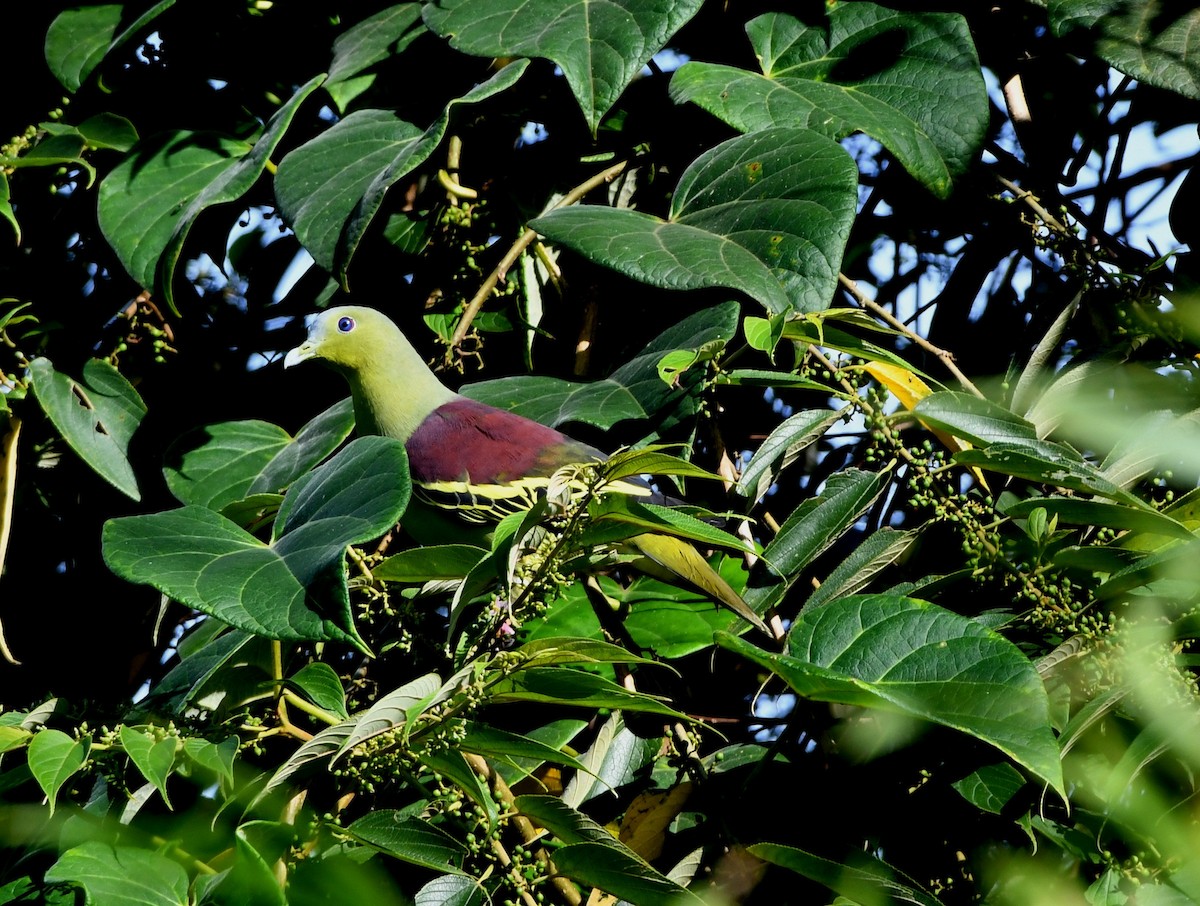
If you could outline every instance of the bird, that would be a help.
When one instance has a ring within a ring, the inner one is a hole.
[[[285,369],[316,359],[340,373],[349,384],[358,433],[388,436],[405,444],[413,487],[413,499],[402,523],[418,543],[458,542],[511,513],[529,509],[545,491],[553,475],[566,465],[602,462],[609,457],[601,450],[524,416],[464,397],[443,384],[394,322],[379,310],[362,306],[336,306],[312,316],[306,340],[285,354]],[[764,631],[766,625],[690,543],[668,534],[646,533],[628,540],[641,554],[698,588]],[[627,480],[606,489],[656,500],[656,493],[647,483]]]

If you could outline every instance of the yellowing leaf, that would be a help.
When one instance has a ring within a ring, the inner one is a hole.
[[[692,783],[686,781],[667,790],[645,791],[634,798],[621,821],[619,831],[619,840],[647,861],[652,861],[661,854],[667,829],[673,819],[678,815],[692,792]]]
[[[907,410],[913,410],[919,401],[930,395],[933,391],[922,379],[912,372],[899,366],[881,362],[868,362],[861,367],[888,389]],[[969,442],[934,428],[921,421],[922,425],[928,429],[953,453],[972,448]],[[971,473],[984,489],[988,491],[988,486],[982,472],[976,467],[970,467]]]

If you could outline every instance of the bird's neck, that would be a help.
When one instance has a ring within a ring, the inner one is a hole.
[[[401,349],[392,349],[387,360],[373,363],[373,367],[361,369],[347,376],[351,387],[359,434],[379,434],[407,442],[424,419],[438,407],[457,398],[457,394],[443,385],[409,344],[405,343]]]

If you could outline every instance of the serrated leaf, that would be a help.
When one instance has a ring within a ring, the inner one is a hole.
[[[46,872],[46,882],[71,884],[84,888],[87,902],[107,906],[188,906],[188,876],[182,866],[166,856],[150,850],[126,846],[114,846],[98,841],[89,841],[65,851]]]
[[[47,798],[50,814],[54,812],[57,796],[65,783],[82,768],[87,756],[88,745],[85,739],[77,740],[56,729],[43,729],[35,735],[28,745],[27,760],[30,771]]]
[[[443,875],[425,884],[414,896],[414,906],[484,906],[488,901],[487,891],[471,877],[454,875]]]
[[[355,821],[345,831],[356,840],[397,859],[427,868],[444,871],[456,871],[466,855],[466,847],[448,834],[418,817],[405,817],[395,810],[377,810]]]
[[[1020,443],[993,443],[983,449],[969,449],[955,453],[953,461],[957,464],[977,467],[984,470],[1017,477],[1072,490],[1088,492],[1139,508],[1148,507],[1143,501],[1111,482],[1069,447],[1049,441],[1029,441]]]
[[[761,559],[751,571],[744,597],[747,604],[759,614],[779,603],[788,589],[797,579],[801,571],[853,525],[888,484],[886,474],[849,469],[831,476],[819,495],[802,502],[785,521],[776,535],[764,549]]]
[[[370,708],[352,718],[352,728],[343,740],[334,757],[335,761],[357,746],[370,739],[404,725],[409,719],[411,710],[432,699],[442,687],[442,681],[437,674],[429,673],[407,683],[397,689],[379,697]]]
[[[600,121],[654,54],[700,9],[703,0],[609,0],[603,3],[592,0],[442,0],[425,5],[424,16],[429,27],[450,41],[451,46],[466,53],[489,57],[529,56],[549,59],[559,66],[582,111],[591,132],[595,134]]]
[[[263,801],[270,793],[281,787],[290,779],[305,769],[332,758],[354,731],[357,722],[355,717],[333,726],[323,729],[293,752],[276,770],[262,789],[251,803],[252,807]]]
[[[120,491],[135,500],[141,500],[137,479],[128,458],[129,444],[146,412],[146,406],[133,386],[106,361],[91,359],[84,365],[81,381],[77,381],[55,370],[51,362],[44,358],[36,358],[29,364],[29,373],[38,403],[74,451],[95,471]]]
[[[821,311],[830,305],[856,204],[857,171],[847,153],[831,140],[805,129],[772,128],[726,141],[700,156],[685,170],[673,195],[670,216],[666,221],[636,211],[591,205],[559,208],[530,222],[531,228],[586,257],[642,282],[668,289],[723,287],[746,293],[772,313]]]
[[[997,403],[966,393],[954,391],[942,391],[929,394],[911,404],[904,403],[922,422],[977,445],[986,446],[992,443],[1014,443],[1037,442],[1037,435],[1034,425]]]
[[[553,858],[556,871],[586,886],[597,888],[638,906],[698,906],[705,902],[663,875],[626,848],[617,849],[602,843],[587,842],[568,845],[556,850]]]
[[[1050,726],[1049,705],[1045,688],[1035,666],[1011,643],[983,625],[926,602],[893,595],[852,596],[802,613],[789,634],[789,654],[774,655],[722,632],[717,643],[776,673],[804,698],[897,711],[967,733],[999,749],[1065,797],[1057,744]]]
[[[1195,537],[1190,529],[1166,513],[1146,508],[1134,508],[1126,505],[1096,500],[1087,500],[1075,497],[1036,497],[1022,500],[1003,508],[1004,514],[1017,518],[1025,517],[1038,508],[1044,509],[1048,515],[1056,517],[1062,523],[1074,525],[1098,526],[1187,540],[1191,540]]]
[[[524,701],[588,708],[603,708],[659,714],[686,720],[686,717],[655,697],[627,690],[610,680],[594,674],[558,668],[532,668],[499,682],[492,688],[491,701],[496,703]]]
[[[803,604],[804,609],[821,606],[837,598],[855,593],[868,585],[879,572],[894,562],[906,552],[919,534],[919,530],[899,530],[883,527],[870,535],[833,570]]]
[[[276,519],[270,546],[213,511],[195,505],[157,514],[119,518],[105,523],[102,550],[109,568],[128,581],[150,584],[172,597],[248,632],[283,640],[339,640],[363,647],[353,626],[345,582],[344,551],[348,545],[374,539],[392,527],[407,504],[411,485],[403,445],[387,437],[365,437],[355,440],[330,461],[292,484]]]
[[[938,196],[947,197],[954,179],[965,172],[983,138],[988,119],[988,103],[975,45],[965,19],[958,15],[890,10],[865,1],[828,7],[827,26],[809,25],[785,13],[770,13],[751,20],[745,28],[763,71],[759,74],[728,66],[690,61],[672,77],[671,94],[678,101],[692,101],[742,131],[749,132],[781,125],[806,126],[838,140],[858,130],[880,141],[912,175]]]
[[[578,759],[542,742],[481,723],[470,721],[465,723],[464,734],[459,744],[462,751],[474,753],[490,759],[511,759],[518,758],[563,765],[579,770],[586,770]]]
[[[905,903],[917,906],[942,906],[941,901],[920,888],[916,883],[880,859],[863,856],[846,864],[831,861],[796,848],[772,843],[757,843],[746,848],[755,857],[783,867],[818,882],[839,894],[838,902],[859,903]]]
[[[801,411],[787,418],[774,429],[762,443],[742,472],[736,487],[737,492],[756,501],[763,497],[782,471],[794,462],[803,450],[824,435],[831,425],[843,416],[843,412],[821,409]]]

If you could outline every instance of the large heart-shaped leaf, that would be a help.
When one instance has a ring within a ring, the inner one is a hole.
[[[387,190],[428,158],[444,137],[454,106],[479,102],[515,84],[528,64],[518,60],[460,98],[452,99],[437,120],[425,130],[398,118],[390,111],[369,109],[354,112],[284,157],[275,176],[275,190],[282,214],[316,262],[345,282],[346,268]]]
[[[45,55],[48,67],[68,91],[77,91],[108,53],[135,37],[142,35],[144,27],[165,10],[174,4],[175,0],[161,0],[122,29],[121,25],[126,8],[125,4],[107,4],[67,9],[58,15],[48,29],[45,44]]]
[[[74,451],[100,475],[132,499],[140,500],[138,482],[128,459],[129,444],[147,409],[134,387],[109,362],[93,359],[84,365],[81,382],[56,371],[49,359],[37,358],[30,363],[29,372],[38,402]]]
[[[975,47],[964,18],[956,14],[899,12],[864,2],[832,5],[827,28],[808,25],[785,13],[770,13],[749,21],[746,29],[762,68],[762,75],[723,65],[694,62],[683,65],[672,78],[671,91],[676,100],[692,101],[744,132],[781,125],[806,126],[837,139],[859,130],[880,141],[910,173],[940,197],[949,193],[953,179],[965,171],[983,137],[988,118],[988,101]]]
[[[929,603],[895,595],[852,596],[802,613],[789,635],[789,654],[771,654],[729,634],[718,634],[718,643],[777,674],[800,695],[815,700],[887,709],[963,731],[996,747],[1065,796],[1058,749],[1050,724],[1048,697],[1035,665],[1007,640],[981,624]]]
[[[338,640],[363,646],[353,627],[345,582],[343,555],[347,545],[376,538],[393,525],[408,503],[410,483],[403,445],[391,439],[373,436],[357,439],[327,463],[297,481],[288,492],[275,523],[272,543],[266,544],[207,507],[187,506],[174,511],[109,520],[103,530],[103,555],[111,570],[129,581],[151,584],[171,597],[248,632],[279,640]]]
[[[1045,4],[1052,29],[1060,36],[1079,30],[1085,32],[1088,52],[1097,54],[1116,69],[1142,82],[1196,99],[1200,96],[1200,10],[1188,3],[1173,4],[1140,0],[1050,0]]]
[[[174,269],[187,235],[198,216],[207,208],[239,199],[250,189],[266,168],[272,155],[304,100],[321,85],[326,77],[322,74],[314,77],[295,91],[292,96],[269,120],[261,136],[255,141],[252,149],[231,166],[215,171],[212,180],[191,199],[180,216],[172,221],[172,230],[159,256],[156,273],[157,283],[170,307],[175,311],[172,287]]]
[[[335,405],[306,424],[293,438],[275,424],[254,420],[219,423],[194,430],[185,435],[168,450],[164,473],[169,489],[181,503],[198,505],[218,510],[251,494],[279,492],[330,454],[349,435],[354,423],[351,402],[347,399]]]
[[[229,179],[233,169],[253,148],[247,142],[218,134],[179,131],[152,136],[139,142],[131,152],[100,184],[97,203],[98,222],[105,237],[127,271],[140,286],[154,288],[160,259],[193,202],[210,186]]]
[[[832,140],[807,129],[772,128],[723,142],[694,161],[681,176],[667,221],[640,212],[596,206],[562,207],[532,221],[530,226],[554,241],[637,280],[662,288],[687,289],[721,286],[746,293],[773,313],[821,311],[830,305],[856,204],[857,171],[848,154]]]
[[[578,102],[593,135],[603,117],[654,54],[700,9],[703,0],[440,0],[425,7],[424,18],[430,28],[449,39],[452,46],[467,53],[490,57],[528,56],[549,59],[558,65]]]

